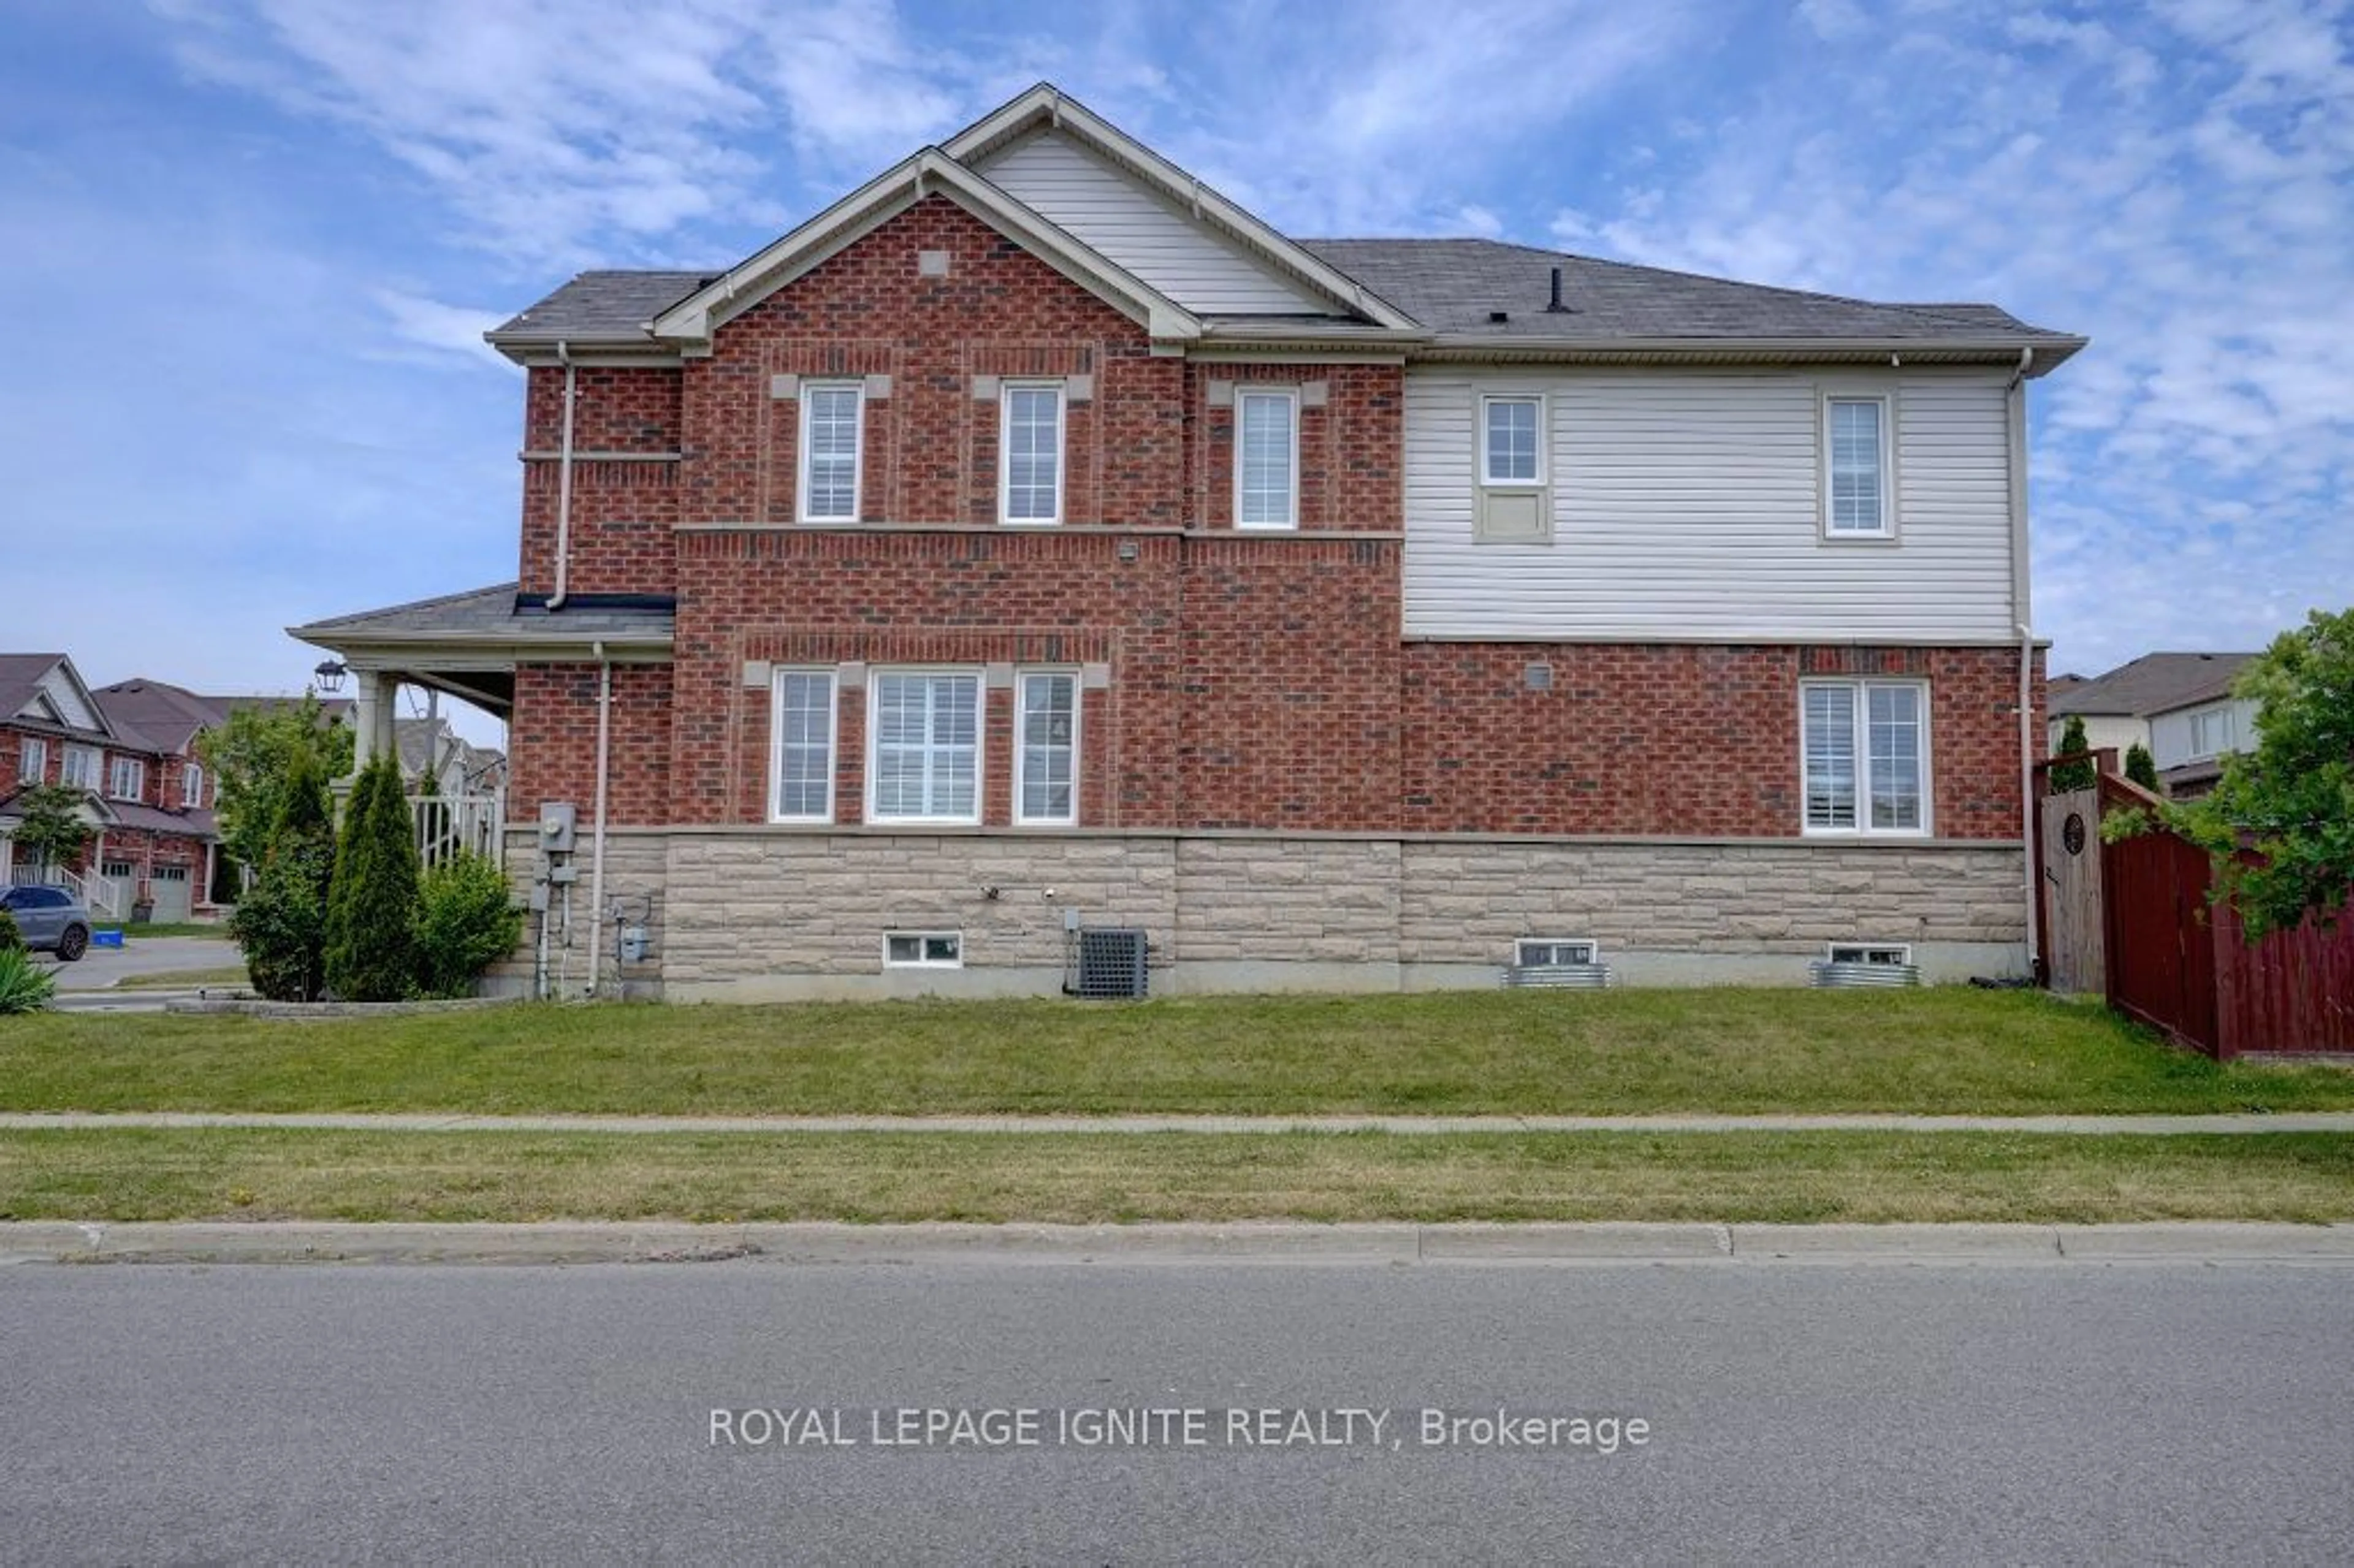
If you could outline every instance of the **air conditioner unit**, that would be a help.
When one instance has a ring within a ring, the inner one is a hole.
[[[1142,928],[1079,928],[1072,936],[1065,988],[1066,993],[1085,999],[1140,999],[1148,995],[1150,944]]]

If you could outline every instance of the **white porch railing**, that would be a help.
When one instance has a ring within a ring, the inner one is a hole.
[[[500,792],[448,796],[411,796],[408,800],[420,860],[429,867],[467,852],[489,856],[495,863],[504,863],[504,794]]]
[[[42,885],[61,887],[73,894],[92,915],[110,920],[120,921],[123,916],[113,885],[102,875],[85,876],[62,866],[17,863],[12,867],[10,880],[16,885]]]

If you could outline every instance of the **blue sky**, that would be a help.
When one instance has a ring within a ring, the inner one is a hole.
[[[518,500],[519,376],[478,335],[584,266],[726,265],[885,166],[1046,77],[1294,235],[1476,234],[1868,298],[1989,301],[2095,344],[2034,391],[2036,620],[2059,669],[2101,670],[2147,649],[2257,647],[2313,608],[2353,605],[2354,27],[2347,5],[2285,0],[2008,6],[1987,0],[1803,0],[1793,5],[1670,0],[1366,0],[1274,3],[935,5],[875,0],[766,5],[721,0],[15,0],[0,23],[0,310],[18,342],[0,367],[0,647],[68,650],[94,682],[145,673],[207,688],[296,689],[318,655],[280,633],[289,622],[512,577]]]

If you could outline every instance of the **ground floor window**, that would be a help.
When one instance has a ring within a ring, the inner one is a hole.
[[[1928,830],[1926,689],[1922,683],[1908,681],[1807,682],[1801,688],[1801,751],[1805,830],[1809,832],[1920,834]]]
[[[869,817],[874,821],[979,822],[980,810],[981,676],[972,672],[877,672],[871,680]]]

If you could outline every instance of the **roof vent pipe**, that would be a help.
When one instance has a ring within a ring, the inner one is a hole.
[[[1549,313],[1567,313],[1568,308],[1564,302],[1564,268],[1556,265],[1551,268],[1550,298],[1546,309]]]

